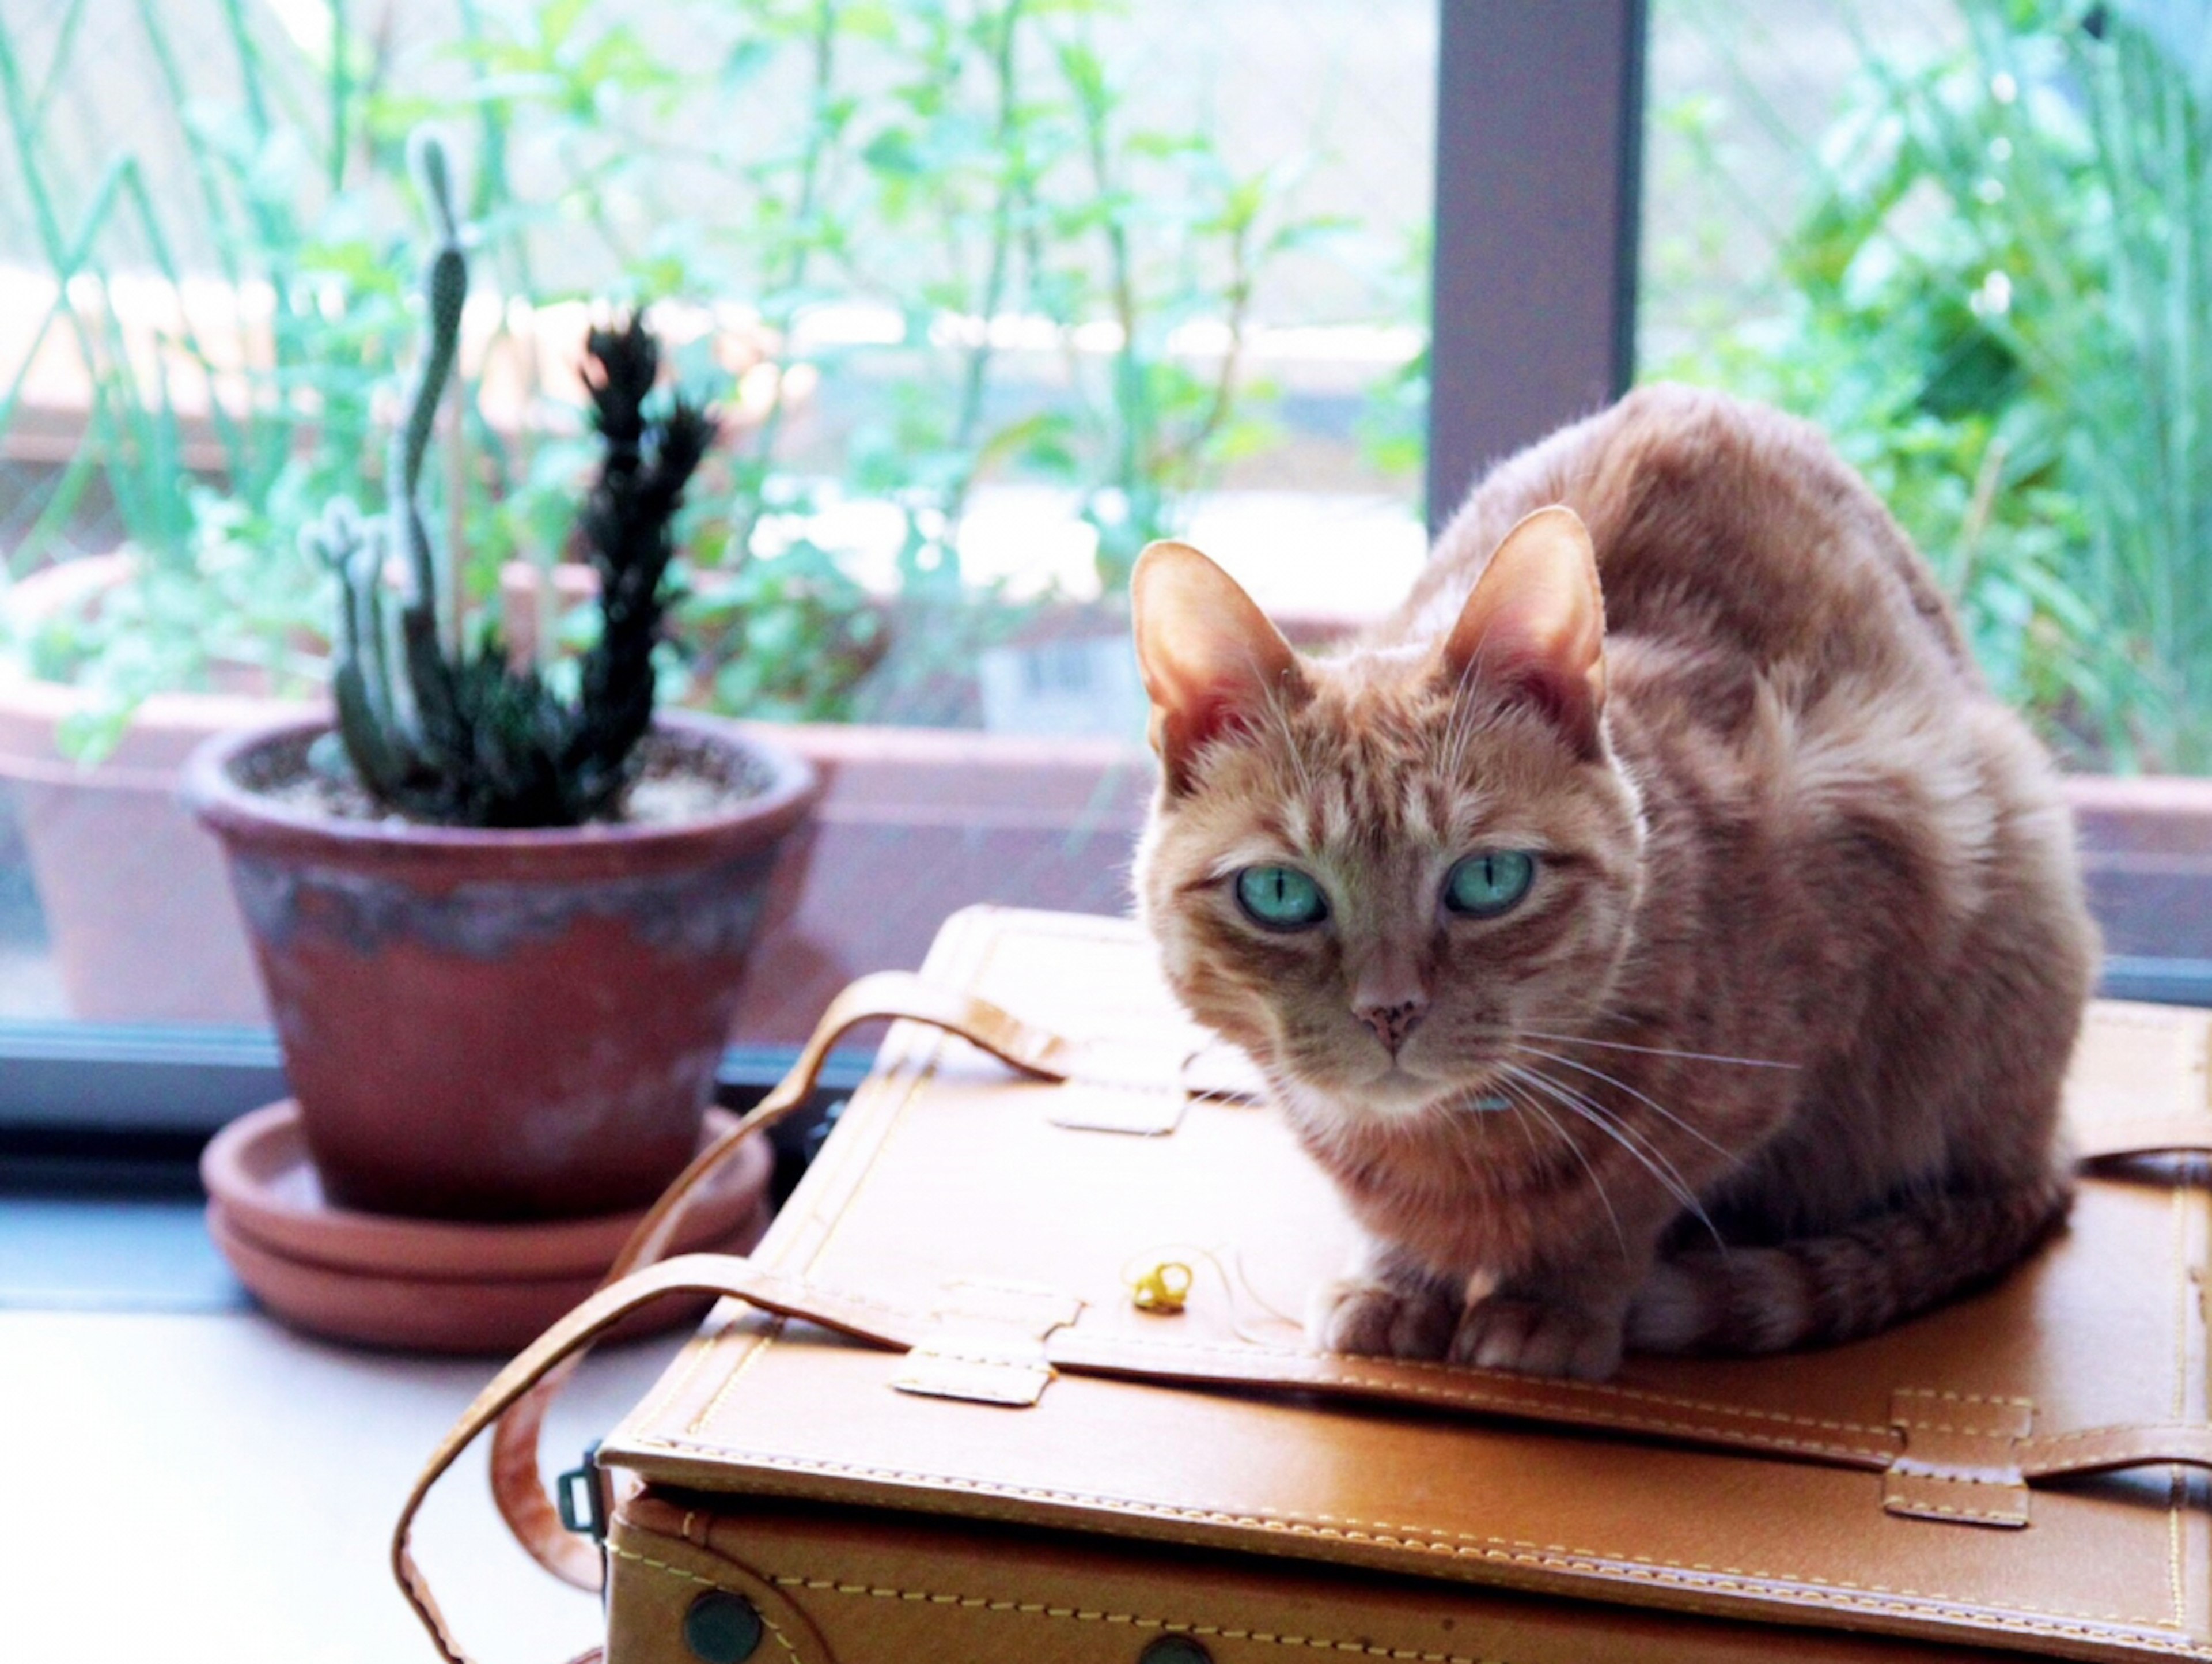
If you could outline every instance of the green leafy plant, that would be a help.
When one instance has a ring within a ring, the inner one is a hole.
[[[1051,218],[1052,245],[1066,252],[1042,282],[1050,314],[1069,324],[1103,314],[1115,343],[1100,376],[1077,375],[1079,432],[1088,435],[1092,458],[1085,477],[1085,516],[1097,530],[1099,579],[1109,594],[1123,589],[1144,544],[1174,533],[1182,499],[1215,479],[1230,462],[1267,447],[1275,433],[1260,411],[1267,390],[1248,376],[1244,354],[1254,296],[1270,263],[1343,229],[1340,221],[1295,213],[1296,167],[1286,163],[1240,174],[1229,167],[1206,131],[1161,131],[1134,127],[1094,45],[1079,28],[1060,38],[1054,56],[1070,103],[1076,167]],[[1215,336],[1208,363],[1177,340],[1192,326]],[[1175,188],[1158,188],[1163,173]]]
[[[1773,287],[1660,370],[1769,397],[1821,423],[1875,484],[1947,582],[1991,680],[2077,761],[2097,768],[2212,769],[2212,387],[2203,296],[2212,292],[2212,96],[2172,8],[2150,1],[1954,0],[1956,45],[1917,64],[1901,64],[1862,32],[1859,72],[1848,101],[1817,149],[1802,158],[1814,183],[1805,212],[1782,230]]]
[[[589,335],[586,379],[604,456],[578,522],[599,579],[599,633],[583,656],[577,695],[565,698],[535,666],[517,669],[495,630],[469,636],[458,615],[441,630],[438,606],[450,552],[437,546],[422,509],[421,475],[457,352],[468,274],[443,147],[427,134],[415,148],[416,171],[441,238],[424,270],[427,340],[387,469],[392,502],[381,522],[366,522],[349,499],[335,500],[307,540],[340,579],[343,597],[333,687],[344,752],[362,783],[379,802],[424,820],[483,826],[568,826],[613,813],[632,777],[638,746],[651,724],[665,574],[674,551],[670,529],[685,485],[713,442],[714,418],[680,396],[654,415],[646,410],[660,369],[659,345],[638,315]],[[408,581],[404,600],[392,606],[384,571],[395,546]]]
[[[50,132],[70,81],[101,64],[102,35],[79,27],[85,7],[71,0],[42,70],[25,60],[17,33],[0,25],[0,94],[9,143],[0,157],[0,197],[28,203],[52,289],[30,347],[0,399],[0,434],[21,411],[41,346],[55,343],[83,380],[88,416],[74,453],[58,474],[30,479],[0,528],[14,576],[70,555],[89,525],[101,528],[90,553],[120,544],[128,559],[117,581],[36,620],[15,647],[42,675],[77,683],[94,697],[63,738],[88,760],[108,748],[140,700],[158,691],[215,689],[300,698],[328,678],[329,576],[299,553],[299,534],[333,493],[361,494],[374,482],[372,398],[410,324],[392,247],[368,229],[375,216],[384,49],[347,27],[347,8],[331,9],[331,34],[315,56],[268,39],[251,9],[226,0],[192,29],[176,7],[136,7],[137,40],[165,91],[163,155],[122,149],[87,193],[65,172],[70,149]],[[204,39],[226,51],[234,101],[202,98]],[[148,181],[165,174],[185,190],[159,197]],[[149,310],[148,277],[159,279],[164,307]]]
[[[400,48],[340,5],[313,40],[234,0],[136,7],[135,27],[169,85],[190,197],[148,193],[159,160],[127,155],[88,193],[54,133],[55,90],[96,67],[81,0],[69,0],[43,64],[0,26],[0,95],[13,143],[0,157],[0,223],[21,177],[55,291],[48,332],[71,340],[94,384],[93,414],[70,465],[25,508],[9,552],[19,574],[63,554],[102,481],[134,555],[134,578],[21,647],[54,673],[103,691],[87,745],[117,733],[135,699],[163,687],[228,686],[305,693],[330,673],[329,569],[297,557],[300,533],[333,496],[366,502],[396,487],[370,430],[387,368],[411,327],[389,198],[404,133],[430,119],[470,138],[477,270],[501,304],[474,308],[455,417],[433,456],[453,557],[437,603],[446,615],[490,596],[508,562],[532,562],[549,597],[582,462],[541,376],[532,320],[584,294],[692,303],[710,332],[663,325],[669,356],[726,411],[732,444],[703,466],[675,528],[666,696],[744,716],[973,720],[972,663],[977,648],[1022,627],[1024,609],[961,572],[959,546],[979,484],[1016,477],[1066,485],[1097,534],[1099,588],[1114,594],[1144,540],[1175,530],[1190,496],[1274,437],[1245,348],[1255,292],[1273,262],[1331,229],[1295,213],[1296,170],[1240,174],[1204,126],[1146,131],[1091,36],[1115,0],[678,0],[680,52],[622,15],[565,0],[496,7],[460,0],[432,37]],[[210,268],[234,293],[271,297],[271,326],[245,356],[191,332],[131,339],[106,288],[147,251],[172,290]],[[854,502],[896,512],[897,546],[885,572],[830,528]],[[898,338],[825,338],[811,320],[860,301],[897,318]],[[149,365],[223,366],[206,417]],[[232,58],[213,97],[185,46],[212,25]],[[590,618],[549,616],[531,639],[588,645]],[[790,120],[731,122],[728,109],[755,96],[781,101]],[[215,575],[251,559],[252,613]],[[484,398],[485,364],[522,385]],[[173,489],[188,463],[204,468],[196,493]]]

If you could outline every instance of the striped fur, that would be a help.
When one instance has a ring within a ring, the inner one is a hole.
[[[2072,1198],[2069,1185],[2053,1173],[2016,1190],[1995,1194],[1933,1197],[1885,1211],[1842,1232],[1765,1246],[1690,1249],[1662,1259],[1652,1269],[1629,1309],[1626,1340],[1635,1349],[1667,1353],[1762,1353],[1845,1341],[1879,1332],[1923,1308],[1993,1281],[2062,1223]]]
[[[1593,1377],[1613,1369],[1624,1347],[1749,1352],[1864,1334],[2001,1273],[2063,1214],[2057,1094],[2097,960],[2066,814],[2050,764],[2020,722],[1988,695],[1933,576],[1867,489],[1804,424],[1706,393],[1652,388],[1499,466],[1469,497],[1399,613],[1346,651],[1298,656],[1218,568],[1180,546],[1149,552],[1136,581],[1138,641],[1165,768],[1137,863],[1139,905],[1184,1005],[1252,1056],[1368,1237],[1362,1259],[1316,1302],[1319,1343]],[[1497,847],[1538,851],[1537,883],[1519,907],[1492,920],[1448,914],[1439,896],[1455,860]],[[1261,930],[1235,903],[1238,869],[1296,865],[1328,894],[1327,923],[1300,932]]]

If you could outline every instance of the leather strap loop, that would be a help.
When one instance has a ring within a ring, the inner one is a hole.
[[[2198,1155],[2212,1153],[2212,1113],[2180,1113],[2154,1117],[2077,1119],[2069,1125],[2069,1134],[2077,1159],[2082,1161],[2155,1155]]]
[[[413,1523],[430,1488],[488,1423],[498,1417],[490,1465],[495,1502],[517,1540],[546,1570],[581,1588],[598,1589],[604,1573],[596,1550],[565,1530],[538,1475],[538,1447],[546,1409],[593,1341],[629,1312],[671,1294],[706,1292],[740,1296],[769,1311],[786,1311],[889,1347],[911,1348],[920,1332],[885,1332],[878,1309],[851,1306],[807,1290],[804,1309],[777,1303],[790,1297],[785,1283],[741,1259],[688,1255],[631,1277],[665,1253],[700,1187],[747,1141],[785,1118],[805,1101],[833,1045],[857,1025],[884,1020],[918,1021],[957,1034],[1020,1071],[1051,1081],[1066,1078],[1078,1049],[987,1001],[951,991],[908,972],[886,972],[859,978],[834,999],[786,1077],[734,1129],[698,1155],[655,1203],[621,1250],[598,1293],[561,1320],[498,1374],[449,1432],[419,1478],[394,1528],[391,1558],[396,1576],[447,1664],[470,1664],[451,1632],[410,1551]]]
[[[2172,1465],[2212,1470],[2212,1426],[2177,1423],[2160,1425],[2121,1426],[2031,1436],[2020,1442],[2014,1454],[2022,1473],[2030,1481],[2117,1471],[2134,1467]]]
[[[430,1490],[487,1424],[555,1381],[603,1334],[633,1312],[667,1296],[704,1293],[742,1298],[763,1310],[837,1327],[830,1303],[741,1258],[690,1253],[634,1272],[619,1284],[601,1289],[555,1324],[499,1373],[474,1400],[435,1449],[404,1502],[392,1545],[392,1564],[398,1582],[447,1664],[471,1664],[469,1655],[453,1636],[411,1552],[412,1524]],[[855,1306],[854,1335],[879,1345],[897,1346],[912,1336],[890,1333]]]

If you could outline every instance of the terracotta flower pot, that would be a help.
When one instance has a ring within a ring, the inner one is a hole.
[[[294,722],[210,741],[186,765],[186,797],[223,844],[316,1166],[334,1203],[369,1212],[489,1220],[575,1216],[643,1206],[685,1163],[695,1146],[781,842],[805,820],[819,787],[806,762],[707,719],[664,714],[657,729],[761,780],[761,789],[741,802],[684,822],[489,832],[341,818],[277,800],[260,789],[295,771],[321,724]]]

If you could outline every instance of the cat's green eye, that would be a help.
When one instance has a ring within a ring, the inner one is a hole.
[[[1235,893],[1246,915],[1262,925],[1277,930],[1302,929],[1319,923],[1328,916],[1327,899],[1317,883],[1307,875],[1289,866],[1265,865],[1243,868],[1235,876]]]
[[[1444,886],[1444,905],[1453,913],[1476,917],[1494,917],[1508,911],[1522,900],[1533,884],[1537,861],[1532,853],[1517,850],[1481,851],[1464,857],[1453,867]]]

